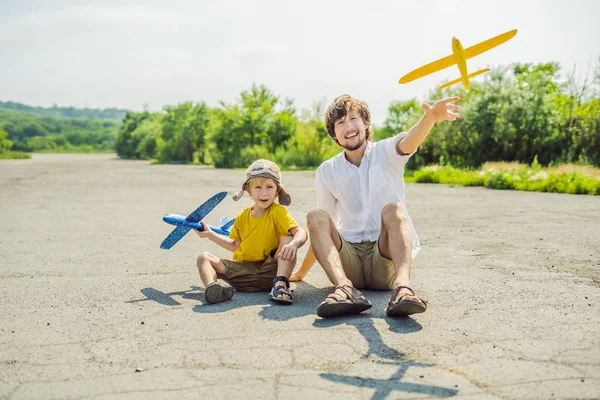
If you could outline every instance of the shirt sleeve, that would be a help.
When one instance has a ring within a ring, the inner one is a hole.
[[[277,207],[277,211],[275,215],[275,222],[279,236],[283,236],[284,235],[289,234],[290,229],[299,226],[295,220],[283,206],[279,206],[281,207]]]
[[[337,200],[333,194],[325,181],[324,173],[322,167],[318,167],[316,174],[316,188],[317,204],[317,208],[325,210],[329,215],[336,226],[338,222],[337,204]]]
[[[396,170],[401,170],[411,157],[416,153],[417,149],[411,153],[404,155],[398,154],[396,149],[398,142],[406,136],[408,132],[402,132],[397,135],[391,138],[386,140],[385,147],[386,158],[391,166]]]

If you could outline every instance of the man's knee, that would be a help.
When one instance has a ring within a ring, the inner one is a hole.
[[[407,219],[406,212],[404,206],[400,203],[390,203],[383,207],[382,214],[382,220],[383,224],[395,223],[402,224],[406,223]]]
[[[328,213],[324,210],[320,209],[316,209],[311,211],[307,215],[307,226],[309,231],[313,231],[317,229],[322,229],[329,226],[329,222],[330,218]]]

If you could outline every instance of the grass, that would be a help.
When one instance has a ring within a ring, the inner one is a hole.
[[[435,183],[468,186],[482,186],[494,189],[565,193],[574,194],[600,195],[600,168],[571,164],[565,164],[543,168],[535,161],[531,166],[517,163],[485,163],[480,170],[472,170],[458,169],[451,166],[430,166],[419,169],[406,177],[406,182]]]
[[[0,152],[0,159],[31,159],[31,153],[12,151],[6,151],[4,152]]]

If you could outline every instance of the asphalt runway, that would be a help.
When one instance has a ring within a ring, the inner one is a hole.
[[[115,155],[34,154],[32,160],[0,160],[0,399],[248,399],[324,398],[329,399],[417,399],[426,398],[497,399],[600,398],[600,197],[504,191],[420,184],[407,184],[407,207],[422,241],[422,250],[414,264],[412,276],[414,290],[429,301],[428,311],[413,318],[387,319],[384,310],[391,292],[364,291],[375,307],[362,315],[324,320],[317,317],[314,310],[332,288],[318,264],[296,288],[293,307],[271,303],[266,293],[236,293],[231,301],[215,305],[204,304],[203,288],[194,261],[202,250],[227,258],[227,251],[190,233],[168,252],[158,247],[173,227],[161,221],[165,213],[187,214],[212,195],[224,189],[230,194],[206,219],[215,226],[221,216],[232,217],[251,202],[248,196],[236,203],[230,198],[241,186],[245,172],[180,165],[151,165],[147,162],[118,160]],[[306,213],[315,207],[314,172],[283,172],[284,183],[292,197],[291,213],[304,228]],[[303,259],[307,245],[299,251]]]

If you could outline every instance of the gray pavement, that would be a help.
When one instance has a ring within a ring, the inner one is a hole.
[[[413,287],[430,302],[428,311],[413,318],[389,319],[384,311],[390,292],[365,291],[375,307],[360,316],[321,320],[313,310],[332,288],[318,264],[296,288],[294,306],[271,304],[266,293],[236,293],[231,302],[215,305],[204,304],[203,289],[194,263],[202,250],[227,258],[228,252],[190,233],[169,252],[158,247],[172,228],[160,220],[165,213],[187,214],[215,192],[239,190],[245,172],[178,165],[151,165],[146,162],[118,160],[114,155],[71,155],[35,154],[32,160],[0,160],[0,399],[137,399],[258,398],[397,399],[420,398],[495,399],[600,398],[600,197],[500,191],[432,185],[407,184],[407,204],[424,248],[413,265]],[[305,214],[315,206],[314,172],[284,172],[284,182],[294,198],[289,212],[305,227]],[[251,200],[234,203],[229,196],[206,220],[215,225],[221,215],[232,217]]]

